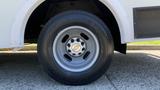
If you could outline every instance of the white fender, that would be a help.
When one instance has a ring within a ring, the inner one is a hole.
[[[124,4],[121,3],[123,2],[119,2],[122,0],[98,0],[100,1],[107,7],[108,7],[113,14],[116,19],[116,20],[118,23],[120,31],[121,37],[121,42],[123,43],[130,42],[134,40],[134,33],[132,24],[133,22],[130,18],[126,10],[125,8],[124,10]]]
[[[20,7],[22,7],[18,13],[17,14],[14,21],[11,31],[11,47],[23,47],[24,45],[24,35],[27,22],[28,22],[29,18],[34,10],[41,4],[46,0],[25,0],[25,4],[21,4],[24,5]]]
[[[34,10],[41,4],[46,0],[26,0],[19,12],[17,14],[14,21],[11,31],[11,47],[23,47],[24,43],[24,38],[25,28],[28,20]],[[135,40],[134,39],[133,34],[134,34],[131,29],[132,27],[129,20],[129,16],[128,16],[126,11],[124,9],[119,0],[99,0],[105,5],[107,6],[105,7],[108,7],[115,17],[118,23],[120,30],[121,38],[121,42],[124,43],[131,41]]]

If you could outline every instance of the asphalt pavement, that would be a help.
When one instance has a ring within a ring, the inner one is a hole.
[[[91,84],[83,86],[68,86],[60,84],[55,81],[43,72],[43,70],[40,66],[37,59],[37,54],[34,52],[16,52],[12,53],[8,52],[0,52],[0,90],[160,90],[160,50],[156,50],[158,51],[128,51],[127,55],[119,54],[120,53],[115,53],[110,69],[97,81]]]

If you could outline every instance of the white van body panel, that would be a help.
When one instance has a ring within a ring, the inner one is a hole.
[[[131,26],[129,30],[128,28],[129,31],[133,33],[133,34],[128,34],[135,39],[132,40],[130,39],[132,41],[126,41],[126,43],[129,42],[136,42],[143,41],[156,40],[160,40],[160,37],[150,38],[145,38],[137,39],[134,37],[134,28],[135,30],[134,25],[135,23],[133,19],[134,19],[134,15],[133,10],[135,8],[139,8],[154,7],[160,7],[160,0],[119,0],[121,1],[121,5],[122,3],[124,8],[125,10],[125,11],[127,14],[129,18],[130,19],[128,19],[130,23],[129,23]],[[130,37],[129,35],[128,38],[130,38]],[[127,31],[126,29],[125,31]]]
[[[33,11],[43,2],[45,1],[43,0],[1,0],[0,3],[0,13],[1,11],[0,18],[0,31],[1,29],[0,36],[0,48],[14,48],[23,47],[24,43],[24,37],[25,27],[28,20]]]
[[[108,7],[114,15],[114,16],[116,19],[118,23],[121,35],[121,43],[134,42],[138,41],[155,40],[160,40],[160,38],[158,37],[153,38],[149,38],[135,39],[134,36],[134,25],[133,8],[149,7],[153,7],[160,6],[160,0],[100,0],[102,3],[106,5],[106,7]]]
[[[0,3],[0,13],[1,11],[0,18],[0,32],[1,30],[0,35],[0,46],[1,48],[5,48],[10,47],[11,43],[10,44],[11,38],[11,28],[13,27],[11,27],[14,22],[14,19],[16,15],[18,8],[19,5],[20,7],[22,0],[15,0],[17,1],[13,0],[8,1],[10,0],[1,0]]]
[[[0,3],[0,13],[1,11],[0,18],[0,31],[1,29],[0,36],[0,48],[12,48],[23,47],[24,43],[24,38],[25,28],[28,20],[33,11],[41,4],[46,0],[5,0],[1,0]],[[121,42],[124,43],[137,41],[148,40],[156,40],[160,39],[159,37],[153,38],[147,38],[135,39],[134,34],[134,27],[133,12],[133,8],[139,7],[160,6],[160,0],[98,0],[101,2],[107,7],[108,7],[113,14],[117,21],[120,29],[121,38]]]

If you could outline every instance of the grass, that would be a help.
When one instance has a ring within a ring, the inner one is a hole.
[[[156,41],[158,40],[154,41],[148,41],[140,42],[128,43],[130,45],[160,45],[160,41]]]

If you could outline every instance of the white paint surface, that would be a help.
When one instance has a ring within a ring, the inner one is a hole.
[[[44,0],[0,0],[0,41],[0,48],[10,48],[23,47],[24,41],[24,33],[27,21],[32,13],[40,4],[44,2]],[[120,29],[121,35],[121,39],[122,43],[124,43],[136,41],[151,40],[160,39],[160,38],[154,38],[146,39],[134,40],[134,36],[133,19],[133,8],[138,7],[139,7],[160,6],[160,0],[99,0],[104,4],[111,10],[115,17],[118,23]]]

